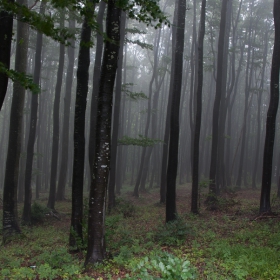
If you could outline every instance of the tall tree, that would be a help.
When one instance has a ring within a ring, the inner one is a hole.
[[[263,164],[262,179],[261,196],[260,201],[260,213],[271,212],[270,197],[272,168],[273,154],[275,133],[276,117],[278,108],[279,98],[279,81],[280,59],[280,55],[279,51],[280,47],[280,1],[274,0],[273,15],[274,16],[275,34],[273,52],[272,62],[271,69],[270,92],[270,101],[268,110],[267,114],[266,125],[266,132],[264,148]]]
[[[202,0],[201,10],[199,35],[198,42],[198,64],[197,75],[198,81],[197,81],[196,104],[196,108],[195,121],[194,132],[193,153],[192,176],[192,194],[191,211],[194,213],[198,213],[198,194],[199,172],[199,153],[200,131],[201,126],[202,104],[202,98],[203,76],[203,44],[205,32],[205,20],[206,0]]]
[[[32,179],[32,171],[34,152],[34,148],[36,136],[37,117],[38,105],[38,94],[33,94],[31,100],[31,108],[30,119],[29,136],[27,146],[26,162],[25,179],[25,193],[23,213],[23,220],[27,223],[31,223],[31,207],[32,191],[31,187]],[[43,39],[43,34],[38,30],[36,40],[36,47],[35,62],[33,80],[35,84],[39,85],[41,72],[41,58]],[[40,8],[40,13],[42,16],[45,12],[46,2],[42,1]]]
[[[67,175],[69,154],[68,148],[69,150],[69,127],[70,123],[69,122],[70,116],[71,98],[73,78],[74,63],[75,47],[75,41],[76,40],[72,39],[67,49],[68,51],[68,62],[66,78],[66,82],[64,100],[63,126],[62,136],[61,143],[61,158],[62,158],[61,162],[59,175],[58,186],[56,197],[57,200],[63,200],[64,198]],[[73,32],[75,28],[75,19],[69,19],[69,27]]]
[[[218,161],[217,163],[218,153],[219,124],[220,106],[222,95],[222,86],[223,82],[222,77],[223,71],[223,63],[225,58],[224,55],[224,44],[226,24],[227,4],[228,0],[223,0],[222,4],[221,15],[219,36],[218,45],[217,71],[215,102],[214,102],[212,124],[212,140],[211,155],[210,172],[209,177],[210,181],[209,190],[209,195],[206,201],[213,205],[211,207],[215,208],[215,196],[217,195],[218,189],[216,183],[216,176]]]
[[[77,240],[83,240],[82,231],[83,207],[83,194],[84,172],[85,144],[85,118],[88,88],[89,69],[90,59],[91,22],[94,12],[94,1],[88,0],[81,32],[81,38],[79,51],[77,75],[76,101],[75,106],[74,135],[74,156],[72,180],[72,203],[71,226],[69,242],[70,246],[75,247],[77,246]]]
[[[105,258],[105,230],[104,226],[105,212],[105,196],[107,189],[107,185],[109,173],[110,159],[111,127],[113,90],[117,68],[119,50],[120,30],[121,9],[116,6],[116,0],[109,0],[107,4],[106,34],[108,39],[106,41],[104,49],[99,88],[97,117],[96,128],[96,144],[93,171],[93,179],[91,183],[89,201],[88,235],[88,246],[85,264],[101,261]]]
[[[116,90],[113,114],[113,119],[112,140],[111,145],[110,168],[110,175],[108,189],[108,209],[111,210],[115,205],[115,192],[116,174],[117,152],[118,137],[119,131],[120,112],[122,88],[122,71],[123,59],[124,43],[125,33],[126,15],[123,11],[121,16],[120,37],[120,42],[118,66],[116,81]]]
[[[172,98],[170,120],[170,138],[168,158],[167,177],[166,204],[166,222],[168,222],[176,219],[176,183],[178,160],[179,132],[179,118],[181,91],[182,80],[183,64],[184,40],[185,23],[186,5],[186,0],[177,0],[178,10],[178,16],[176,36],[175,51],[174,60],[175,58],[174,67],[174,82],[172,92]]]
[[[53,107],[53,125],[52,138],[53,142],[52,145],[51,164],[50,185],[49,192],[49,196],[48,200],[47,207],[54,210],[55,202],[56,187],[57,177],[58,155],[59,147],[59,126],[60,100],[61,90],[63,78],[64,60],[65,54],[65,45],[60,42],[59,53],[59,61],[57,74],[57,78],[55,90],[55,95]],[[60,28],[64,28],[64,24],[65,16],[64,11],[60,11]]]
[[[3,203],[3,238],[4,243],[8,237],[13,234],[20,231],[17,214],[17,189],[19,173],[19,164],[21,148],[23,111],[25,94],[25,88],[16,80],[13,85],[13,93],[10,117],[10,124],[8,148],[6,165],[4,186]],[[15,66],[15,70],[19,72],[26,72],[27,64],[28,40],[29,29],[28,24],[18,21],[17,28],[16,53]],[[27,0],[19,0],[17,3],[21,5],[27,5]]]

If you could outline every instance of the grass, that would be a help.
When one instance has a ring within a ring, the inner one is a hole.
[[[49,216],[44,216],[42,221],[31,227],[22,227],[22,234],[19,239],[14,239],[6,245],[0,247],[0,279],[146,279],[212,279],[280,279],[280,225],[278,216],[270,219],[255,219],[258,212],[259,191],[245,190],[220,198],[220,210],[212,213],[201,207],[199,215],[189,214],[190,189],[185,185],[179,187],[177,194],[178,221],[167,226],[164,225],[165,207],[155,202],[159,200],[158,189],[142,194],[140,199],[134,199],[128,191],[118,200],[117,207],[106,219],[106,230],[108,258],[104,263],[89,267],[85,270],[83,266],[86,251],[75,254],[70,254],[68,249],[68,238],[70,223],[71,201],[58,202],[56,207],[61,217],[61,221]],[[280,209],[280,201],[274,197],[273,206],[277,213]],[[41,199],[38,204],[44,205],[46,201]],[[19,205],[20,212],[23,205]],[[2,220],[2,213],[0,208],[0,215]],[[36,204],[37,209],[41,208]]]

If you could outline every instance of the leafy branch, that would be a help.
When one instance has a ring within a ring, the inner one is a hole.
[[[14,82],[19,82],[21,86],[22,86],[26,89],[28,89],[34,94],[38,94],[40,91],[40,89],[38,85],[33,82],[33,80],[32,76],[26,74],[21,72],[18,72],[14,70],[6,68],[4,64],[0,62],[0,72],[5,74]]]

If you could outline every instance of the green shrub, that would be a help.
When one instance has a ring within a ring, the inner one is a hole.
[[[181,217],[178,216],[176,220],[169,222],[164,225],[159,226],[154,235],[154,238],[156,242],[157,242],[161,245],[169,245],[167,246],[174,245],[179,245],[183,243],[186,239],[187,235],[191,233],[191,229],[190,228]]]
[[[49,209],[36,202],[34,202],[31,207],[31,216],[32,222],[43,222],[45,216],[49,211]]]
[[[169,280],[179,280],[196,279],[196,271],[191,265],[189,261],[185,259],[181,259],[167,252],[153,252],[150,256],[147,256],[141,259],[136,261],[136,263],[131,263],[133,273],[133,277],[128,276],[124,279],[141,279],[150,280],[148,279],[154,280],[158,279]]]
[[[134,217],[136,213],[136,208],[132,203],[132,202],[127,201],[122,198],[118,197],[117,199],[116,197],[116,207],[115,205],[114,211],[115,213],[122,214],[124,218]]]

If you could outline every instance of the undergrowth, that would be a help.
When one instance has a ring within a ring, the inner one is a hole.
[[[106,237],[108,258],[105,262],[85,271],[83,266],[86,252],[82,250],[79,254],[70,254],[68,246],[71,206],[70,201],[58,203],[57,208],[62,209],[66,213],[60,221],[56,219],[44,218],[45,208],[33,203],[35,212],[41,222],[31,227],[22,227],[22,238],[12,241],[4,247],[0,246],[0,279],[110,279],[114,280],[121,279],[132,280],[141,279],[165,279],[169,280],[200,279],[233,279],[258,279],[262,280],[273,279],[280,279],[280,227],[279,218],[254,220],[256,203],[253,199],[225,205],[229,200],[221,201],[221,210],[214,212],[209,212],[202,208],[199,215],[189,214],[185,204],[187,198],[178,203],[178,209],[185,209],[180,211],[176,221],[167,224],[163,224],[164,207],[158,207],[154,204],[148,204],[152,199],[153,194],[149,193],[147,199],[138,200],[132,207],[128,199],[121,198],[117,200],[117,208],[106,217]],[[86,214],[83,232],[86,236]],[[85,214],[88,207],[85,202]]]

